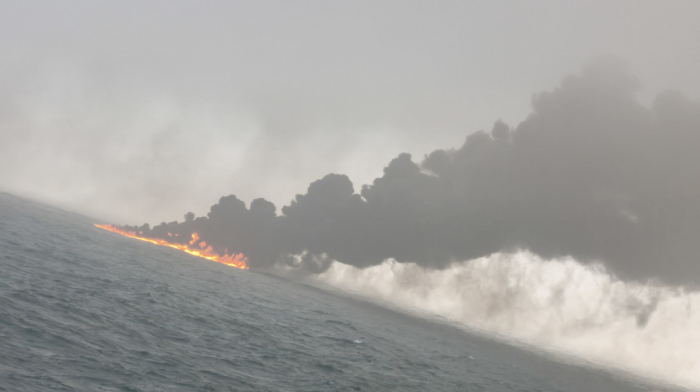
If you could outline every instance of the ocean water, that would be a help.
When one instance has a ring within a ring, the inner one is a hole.
[[[273,275],[236,269],[166,248],[128,239],[96,228],[88,218],[0,193],[0,391],[542,391],[666,391],[681,390],[610,369],[577,364],[450,325],[327,289]],[[337,268],[319,280],[329,283],[340,281]]]

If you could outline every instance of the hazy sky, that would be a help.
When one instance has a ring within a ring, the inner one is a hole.
[[[515,127],[531,112],[531,94],[555,88],[564,76],[576,72],[598,55],[613,55],[625,61],[644,86],[639,98],[645,104],[660,91],[676,88],[692,99],[700,99],[700,1],[612,1],[606,2],[512,1],[456,2],[362,1],[345,2],[279,1],[256,2],[114,1],[2,1],[0,11],[0,189],[46,201],[123,224],[180,219],[184,211],[204,214],[222,195],[233,193],[246,202],[261,196],[281,206],[306,189],[310,182],[330,172],[345,173],[358,186],[382,175],[382,168],[402,151],[419,158],[438,148],[459,147],[470,132],[490,128],[498,118]]]

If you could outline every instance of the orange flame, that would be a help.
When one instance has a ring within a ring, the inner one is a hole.
[[[170,243],[164,240],[159,239],[155,239],[137,236],[135,232],[121,230],[111,225],[94,224],[94,226],[99,228],[119,234],[127,237],[136,239],[158,245],[170,247],[198,257],[217,262],[230,266],[242,269],[248,269],[247,263],[247,259],[242,253],[236,254],[229,254],[227,253],[222,256],[214,252],[211,246],[204,248],[206,244],[203,240],[200,244],[201,249],[191,248],[199,238],[198,233],[192,233],[192,240],[189,242],[190,246],[181,244]]]

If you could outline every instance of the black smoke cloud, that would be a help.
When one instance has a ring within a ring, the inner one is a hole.
[[[673,91],[659,95],[649,107],[640,104],[635,97],[640,85],[625,67],[611,61],[598,61],[584,68],[580,75],[566,77],[558,89],[533,96],[533,113],[514,129],[498,120],[491,131],[471,133],[460,148],[432,152],[419,164],[403,153],[389,163],[382,176],[356,193],[352,183],[345,175],[330,174],[310,185],[306,194],[299,195],[277,215],[275,205],[263,199],[254,199],[249,208],[234,196],[222,197],[205,218],[187,214],[185,221],[137,228],[148,236],[166,238],[168,231],[186,239],[194,230],[219,252],[225,249],[246,254],[252,268],[264,268],[285,260],[292,254],[303,254],[300,265],[313,272],[322,271],[332,259],[362,267],[375,265],[388,258],[439,268],[453,261],[524,248],[545,257],[570,255],[583,262],[602,261],[618,276],[636,279],[656,278],[670,282],[696,283],[700,277],[700,105]]]

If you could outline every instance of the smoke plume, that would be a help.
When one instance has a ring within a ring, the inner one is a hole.
[[[584,266],[570,258],[545,260],[526,252],[511,254],[496,253],[487,257],[457,262],[442,270],[428,269],[412,263],[398,263],[388,260],[376,266],[361,269],[335,262],[323,274],[313,275],[311,282],[318,281],[360,297],[422,316],[437,316],[443,321],[490,334],[495,332],[512,343],[516,341],[603,365],[695,389],[700,387],[700,359],[695,348],[700,344],[700,292],[647,283],[624,282],[613,277],[599,264]]]
[[[222,197],[204,218],[188,214],[184,222],[163,223],[154,227],[129,227],[150,237],[167,238],[167,233],[179,233],[184,240],[194,231],[216,250],[243,253],[249,258],[251,268],[264,268],[280,262],[292,263],[312,272],[325,272],[333,259],[359,268],[377,265],[388,259],[430,268],[445,268],[456,260],[469,260],[496,253],[526,249],[544,258],[571,256],[584,263],[599,261],[619,277],[634,279],[654,278],[673,283],[694,283],[700,278],[700,110],[700,105],[673,91],[660,94],[648,108],[634,97],[641,84],[625,67],[611,60],[600,60],[585,67],[579,75],[568,76],[557,89],[534,95],[531,114],[514,128],[498,120],[490,131],[471,133],[460,148],[434,151],[418,162],[408,154],[401,154],[389,163],[382,176],[357,191],[347,176],[332,173],[310,184],[306,193],[298,195],[278,213],[273,203],[256,198],[248,207],[234,195]]]

